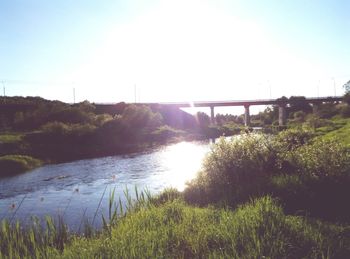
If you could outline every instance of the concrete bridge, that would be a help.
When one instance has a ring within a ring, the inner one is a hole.
[[[250,125],[250,116],[249,107],[255,105],[277,105],[279,108],[279,125],[282,126],[286,124],[286,107],[292,102],[287,98],[279,98],[277,99],[272,99],[250,100],[242,100],[220,101],[207,101],[185,102],[178,102],[158,103],[156,104],[167,105],[180,108],[197,107],[209,107],[211,111],[211,122],[215,124],[215,117],[214,108],[217,107],[244,106],[245,121],[245,125],[248,126]],[[308,97],[303,100],[316,108],[319,104],[330,102],[338,102],[342,101],[343,97],[341,96],[336,96],[332,97]],[[143,103],[147,105],[156,103]]]

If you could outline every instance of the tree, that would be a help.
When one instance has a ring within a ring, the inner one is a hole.
[[[197,118],[198,123],[200,127],[200,128],[204,129],[202,128],[207,128],[210,124],[210,118],[206,113],[202,112],[197,112],[196,116]]]
[[[345,88],[345,93],[348,94],[350,93],[350,79],[348,82],[343,85],[344,90]]]
[[[343,85],[343,87],[345,90],[345,94],[343,98],[344,101],[349,105],[350,105],[350,79],[348,82]]]

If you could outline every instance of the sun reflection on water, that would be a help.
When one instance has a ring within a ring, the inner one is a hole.
[[[186,142],[182,142],[175,145],[168,146],[163,154],[162,160],[164,164],[168,171],[168,182],[170,182],[172,187],[176,188],[180,191],[184,190],[187,181],[193,179],[201,168],[203,158],[208,151],[208,146],[198,145],[194,143]]]

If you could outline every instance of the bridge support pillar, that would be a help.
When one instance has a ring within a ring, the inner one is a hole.
[[[214,106],[210,106],[211,114],[211,118],[210,116],[211,120],[211,124],[215,124],[215,119]]]
[[[284,105],[279,105],[279,126],[285,126],[286,124],[286,106]]]
[[[314,103],[312,105],[313,114],[318,114],[319,109],[319,105]]]
[[[249,105],[244,105],[245,111],[245,126],[249,127],[250,125],[250,118]]]

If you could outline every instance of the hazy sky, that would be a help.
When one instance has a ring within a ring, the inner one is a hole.
[[[77,101],[85,100],[100,102],[134,101],[134,90],[136,84],[137,100],[142,102],[158,101],[224,100],[279,97],[283,95],[326,96],[343,93],[342,85],[350,79],[350,0],[288,0],[263,1],[177,0],[162,1],[62,0],[0,0],[0,77],[8,95],[40,96],[51,99],[73,102],[73,88],[75,88]]]

